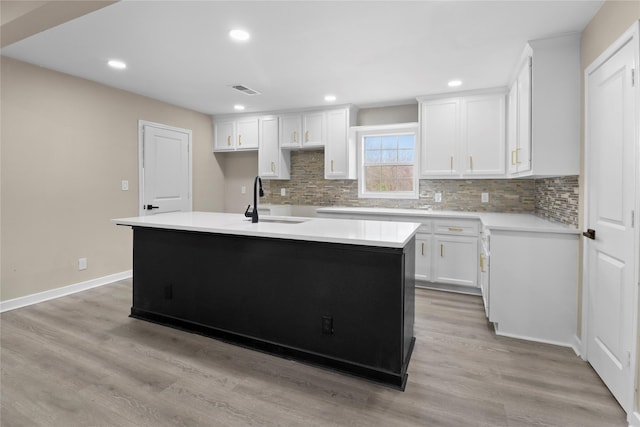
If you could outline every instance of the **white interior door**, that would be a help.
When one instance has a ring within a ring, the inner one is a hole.
[[[191,187],[191,131],[163,126],[146,122],[141,122],[142,139],[141,150],[141,183],[140,187],[141,215],[150,215],[161,213],[192,210]]]
[[[634,128],[637,122],[632,74],[635,53],[633,43],[629,42],[587,76],[586,158],[587,202],[586,227],[595,230],[595,239],[585,239],[585,279],[588,284],[587,331],[587,359],[628,414],[633,408],[634,372],[634,326],[636,305],[634,287],[636,271],[634,216],[636,201],[636,179],[637,145]]]

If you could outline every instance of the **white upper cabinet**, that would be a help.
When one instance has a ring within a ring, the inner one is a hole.
[[[301,148],[319,148],[325,146],[325,113],[323,112],[304,113],[302,116],[303,139]]]
[[[271,117],[263,117],[259,119],[259,138],[260,144],[258,153],[259,175],[264,179],[290,179],[290,151],[280,150],[279,143],[279,122],[277,117],[273,116]]]
[[[300,148],[302,135],[302,116],[299,114],[292,114],[288,115],[281,115],[279,118],[279,132],[280,148]]]
[[[258,133],[259,135],[258,124],[258,118],[252,117],[233,120],[214,121],[214,152],[227,151],[250,150],[257,150],[259,146]]]
[[[324,147],[325,143],[325,111],[316,111],[306,113],[280,115],[280,147],[286,149],[318,149]]]
[[[531,61],[531,57],[527,56],[524,61],[517,74],[517,78],[511,86],[509,94],[508,126],[507,133],[508,137],[509,159],[509,166],[508,170],[510,174],[522,174],[531,170]]]
[[[421,175],[426,177],[433,176],[452,176],[460,173],[457,167],[458,154],[460,135],[460,100],[456,98],[420,102],[421,148]]]
[[[247,118],[237,120],[236,125],[236,130],[237,134],[236,145],[236,150],[243,150],[258,149],[259,145],[259,118]]]
[[[214,151],[235,151],[235,134],[236,136],[235,128],[236,124],[235,121],[227,121],[223,122],[214,122]]]
[[[579,174],[580,130],[580,34],[572,34],[548,39],[530,41],[523,54],[521,64],[515,72],[509,96],[508,140],[509,152],[507,157],[509,164],[509,176],[558,176]]]
[[[349,131],[351,110],[347,108],[332,110],[326,112],[326,129],[327,137],[325,143],[325,179],[356,179],[357,174],[356,159],[356,143],[354,139],[350,137]]]
[[[427,178],[439,177],[443,178],[486,177],[505,177],[505,90],[486,90],[479,93],[441,99],[420,98],[421,154],[421,176]]]
[[[505,94],[501,93],[463,98],[461,102],[461,113],[462,121],[461,126],[464,156],[459,160],[466,165],[462,169],[464,175],[497,176],[504,176],[505,172]]]

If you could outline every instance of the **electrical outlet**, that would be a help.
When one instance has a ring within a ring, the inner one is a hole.
[[[489,199],[489,194],[487,192],[483,192],[482,194],[481,192],[481,202],[484,203],[488,203]]]
[[[246,194],[246,186],[242,185],[244,186],[241,186],[241,194]]]
[[[280,191],[280,195],[282,196],[286,196],[286,190],[285,188],[281,188]]]
[[[437,203],[441,203],[442,201],[442,193],[438,193],[440,192],[434,194],[434,201]]]
[[[322,333],[325,334],[332,334],[334,333],[333,326],[333,317],[331,316],[322,316]]]
[[[87,258],[79,258],[78,261],[78,270],[86,270],[87,268]]]
[[[129,185],[128,180],[122,180],[121,183],[121,187],[122,191],[128,191],[129,187]]]

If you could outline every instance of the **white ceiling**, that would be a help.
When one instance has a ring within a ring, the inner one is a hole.
[[[360,106],[388,105],[413,102],[416,96],[453,91],[447,87],[447,80],[458,78],[465,82],[458,90],[468,90],[506,85],[527,41],[570,32],[581,32],[604,1],[252,1],[131,1],[125,0],[14,43],[0,50],[3,55],[209,114],[233,113],[233,104],[245,104],[249,112],[324,106],[324,95],[331,93],[337,96],[337,104],[351,103]],[[251,33],[251,39],[244,43],[230,41],[228,31],[240,26]],[[116,72],[105,65],[110,58],[122,59],[129,65],[126,70]],[[235,84],[243,84],[263,94],[250,97],[228,87]]]

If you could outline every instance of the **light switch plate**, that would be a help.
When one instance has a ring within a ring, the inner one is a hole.
[[[481,202],[484,203],[488,203],[489,199],[489,196],[487,192],[483,192],[482,194],[481,192]]]
[[[442,202],[442,193],[438,193],[440,192],[434,194],[434,200],[437,204],[438,203]]]
[[[129,187],[128,180],[122,180],[121,183],[121,187],[122,191],[128,191]]]
[[[246,186],[242,185],[244,186],[241,186],[241,194],[246,194]]]

